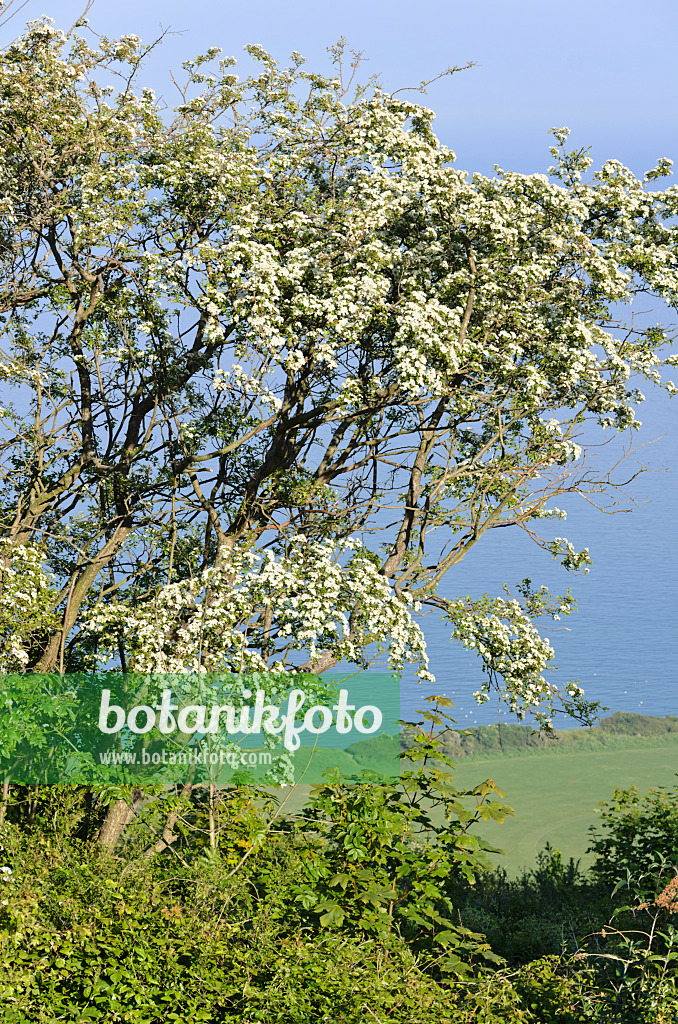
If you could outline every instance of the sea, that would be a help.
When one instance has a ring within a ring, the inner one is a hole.
[[[549,503],[567,511],[567,521],[544,520],[539,524],[547,541],[561,535],[571,541],[577,550],[588,546],[593,562],[587,575],[570,573],[520,530],[513,528],[489,531],[448,575],[439,591],[444,597],[501,593],[505,583],[512,587],[527,576],[536,587],[545,584],[558,594],[570,586],[578,605],[576,612],[556,623],[546,619],[542,625],[555,651],[553,681],[560,686],[572,679],[578,681],[589,700],[602,702],[601,716],[620,710],[659,716],[678,713],[678,545],[676,536],[678,501],[678,401],[655,389],[646,389],[647,400],[637,408],[642,427],[630,437],[602,433],[607,445],[594,450],[597,464],[608,468],[627,452],[612,477],[624,482],[642,467],[643,471],[612,499],[618,503],[605,513],[581,496],[562,496]],[[453,714],[460,727],[518,720],[494,699],[480,706],[472,696],[484,679],[480,659],[451,639],[451,630],[435,610],[422,618],[431,668],[437,684],[418,684],[413,670],[405,670],[401,679],[401,715],[411,721],[429,693],[442,693],[454,702]],[[557,729],[575,727],[581,723],[561,714],[553,721]]]

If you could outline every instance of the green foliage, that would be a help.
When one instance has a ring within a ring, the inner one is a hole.
[[[678,717],[669,715],[662,718],[658,717],[628,712],[618,711],[612,715],[601,719],[597,728],[604,732],[616,735],[624,735],[656,737],[678,732]]]
[[[482,870],[483,850],[467,841],[478,814],[468,811],[439,764],[433,731],[445,713],[434,707],[403,790],[374,782],[352,787],[335,778],[316,789],[311,807],[302,814],[284,818],[255,787],[232,786],[222,793],[217,846],[208,841],[209,794],[204,788],[183,799],[152,800],[115,857],[103,854],[87,837],[90,792],[51,786],[39,795],[13,789],[3,829],[3,876],[0,909],[0,1024],[45,1024],[95,1021],[101,1024],[156,1024],[191,1021],[207,1024],[317,1024],[362,1024],[366,1020],[414,1024],[671,1024],[678,1020],[675,982],[678,951],[672,917],[678,903],[672,871],[649,879],[620,878],[614,907],[602,884],[547,847],[533,869],[514,882]],[[157,829],[170,809],[179,812],[177,849],[149,858],[140,839],[149,822]],[[431,814],[434,799],[442,800],[448,814],[437,827]],[[478,809],[485,808],[489,791],[477,786]]]
[[[610,887],[627,878],[655,878],[651,886],[659,884],[662,868],[665,863],[678,865],[678,789],[654,788],[641,797],[635,786],[626,790],[615,790],[611,803],[601,803],[601,825],[591,829],[591,849],[596,856],[593,868],[595,875]]]
[[[324,928],[345,928],[376,937],[397,932],[417,954],[432,958],[437,972],[459,974],[468,971],[476,960],[498,961],[482,935],[464,927],[455,918],[455,907],[444,891],[444,882],[458,873],[472,883],[477,872],[489,868],[486,852],[497,850],[472,833],[472,827],[482,820],[502,820],[512,810],[489,796],[502,795],[490,780],[470,791],[457,790],[452,784],[451,764],[432,731],[450,717],[441,708],[449,702],[432,697],[433,710],[425,712],[426,731],[420,729],[415,747],[401,756],[406,768],[401,774],[401,782],[349,785],[336,773],[326,785],[312,788],[311,805],[304,827],[318,837],[315,849],[304,861],[304,881],[295,888],[297,902]],[[464,800],[474,797],[475,807],[470,811]]]
[[[601,718],[596,726],[554,731],[549,734],[526,725],[507,723],[468,727],[461,732],[450,728],[440,733],[439,738],[446,753],[454,759],[482,758],[500,755],[506,757],[523,755],[532,756],[538,753],[574,753],[592,750],[614,750],[665,742],[678,741],[678,719],[674,716],[656,717],[616,711],[613,715]],[[414,741],[415,731],[410,727],[404,727],[401,734],[401,749],[408,749]]]
[[[513,986],[521,1002],[529,1012],[531,1020],[553,1024],[582,1024],[587,1021],[600,1020],[604,1003],[592,972],[581,971],[572,960],[562,961],[558,956],[548,956],[534,961],[519,971],[513,980]]]
[[[586,875],[572,859],[565,865],[559,851],[548,846],[538,854],[535,867],[524,870],[516,879],[510,879],[503,868],[481,875],[472,889],[450,880],[448,885],[464,924],[485,934],[492,949],[511,965],[524,965],[541,956],[576,952],[586,935],[600,928],[608,919],[610,911],[609,889]]]
[[[595,944],[589,942],[590,952],[580,954],[596,964],[605,984],[610,1009],[614,1011],[614,1020],[675,1021],[678,1017],[678,993],[676,987],[678,972],[678,934],[674,916],[678,911],[676,896],[678,876],[664,861],[661,865],[654,864],[651,874],[634,877],[627,871],[627,878],[618,882],[613,894],[619,904],[615,907],[611,923],[594,936]]]
[[[589,1018],[574,1011],[598,995],[591,971],[578,972],[554,958],[536,962],[521,970],[471,974],[446,988],[430,976],[425,964],[395,932],[378,938],[347,929],[309,932],[293,914],[288,878],[295,876],[294,859],[286,850],[284,862],[268,855],[268,890],[263,881],[266,872],[252,869],[246,879],[200,857],[190,869],[161,858],[148,863],[103,858],[86,844],[67,842],[43,828],[37,836],[6,828],[8,850],[15,867],[14,880],[5,886],[7,901],[0,911],[0,1022],[7,1024],[95,1021],[104,1024],[159,1024],[169,1022],[311,1024],[324,1020],[345,1024],[359,1024],[372,1018],[404,1024],[498,1024],[504,1022],[571,1024]]]
[[[10,897],[0,911],[0,1020],[3,1024],[96,1021],[106,1024],[160,1024],[164,1021],[314,1023],[320,1019],[355,1022],[372,1012],[406,1024],[430,1019],[449,1020],[444,992],[421,969],[412,953],[395,936],[377,940],[363,936],[303,934],[275,915],[269,902],[253,900],[249,884],[200,858],[192,869],[183,870],[161,859],[150,864],[129,862],[121,872],[120,861],[99,856],[88,845],[65,843],[44,833],[36,840],[17,832],[9,833],[16,876],[5,892]],[[284,891],[285,871],[281,867],[274,881]]]

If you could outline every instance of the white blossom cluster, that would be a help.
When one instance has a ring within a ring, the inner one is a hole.
[[[53,623],[54,617],[51,607],[54,597],[54,580],[42,568],[43,552],[30,545],[11,546],[9,541],[0,539],[0,672],[21,672],[28,664],[31,639],[34,634]]]
[[[150,250],[140,256],[148,284],[179,305],[186,304],[187,272],[202,278],[208,338],[215,341],[227,324],[237,325],[234,358],[259,360],[257,373],[244,372],[239,363],[215,376],[216,386],[224,389],[229,375],[277,410],[276,374],[335,374],[336,387],[348,402],[364,398],[365,380],[355,376],[355,354],[371,344],[371,337],[386,330],[391,338],[378,374],[382,387],[394,386],[408,399],[449,394],[452,380],[461,376],[483,383],[509,381],[523,413],[584,403],[606,424],[633,425],[626,385],[634,372],[657,379],[659,357],[645,345],[623,342],[594,321],[601,302],[622,302],[633,295],[634,270],[640,259],[651,288],[668,296],[676,293],[678,270],[670,235],[652,243],[650,260],[643,225],[656,222],[669,203],[613,160],[577,191],[544,176],[500,171],[497,177],[468,176],[450,165],[454,155],[429,132],[433,112],[378,91],[349,109],[336,102],[332,109],[346,167],[328,202],[305,202],[303,184],[311,168],[321,175],[327,168],[310,150],[315,121],[280,117],[271,129],[279,144],[263,162],[245,136],[237,161],[227,157],[216,134],[197,118],[182,150],[167,142],[156,148],[152,169],[134,167],[114,185],[128,191],[133,176],[140,191],[127,201],[145,205],[152,220],[154,190],[172,190],[172,181],[199,182],[207,201],[228,212],[232,193],[253,197],[240,201],[228,231],[184,248],[181,260]],[[614,236],[603,219],[596,239],[591,238],[590,211],[608,207],[616,212]],[[276,188],[283,178],[300,184],[297,205],[280,205]],[[595,284],[596,302],[581,301],[584,286]],[[578,449],[564,443],[565,458],[578,458]],[[473,291],[472,318],[464,317]],[[427,128],[412,132],[413,118]]]
[[[103,663],[116,652],[117,636],[123,636],[131,653],[130,664],[138,672],[205,672],[228,669],[234,671],[285,670],[291,652],[304,652],[311,661],[328,651],[334,658],[364,665],[370,647],[378,653],[387,651],[390,666],[398,671],[405,661],[417,663],[419,678],[431,680],[423,635],[410,612],[418,610],[409,597],[398,598],[359,541],[331,542],[308,542],[301,533],[291,543],[289,553],[276,557],[271,551],[257,552],[236,548],[219,567],[207,570],[198,578],[164,586],[150,602],[133,608],[126,605],[98,604],[87,616],[84,627],[98,638],[98,657]],[[266,625],[265,609],[270,609],[271,623]],[[265,655],[270,641],[272,654]]]
[[[573,544],[565,538],[557,537],[546,546],[551,552],[554,558],[561,557],[561,564],[570,571],[576,571],[582,568],[584,574],[588,574],[591,561],[589,548],[585,548],[577,552]]]
[[[530,711],[543,729],[550,729],[558,688],[544,676],[554,655],[553,647],[540,633],[518,600],[498,597],[493,599],[485,598],[475,602],[468,598],[451,602],[448,617],[453,626],[453,637],[465,647],[474,650],[482,660],[487,676],[482,687],[473,694],[479,704],[487,702],[493,688],[504,699],[512,711],[521,719]],[[565,686],[566,695],[573,701],[581,703],[584,692],[577,683],[571,682]],[[565,601],[559,608],[566,615],[571,610],[569,602]]]
[[[279,412],[282,402],[273,392],[254,377],[249,376],[240,365],[236,364],[228,370],[218,370],[212,385],[215,391],[228,391],[232,389],[242,390],[246,394],[253,394],[259,397],[262,404],[270,407],[275,412]]]

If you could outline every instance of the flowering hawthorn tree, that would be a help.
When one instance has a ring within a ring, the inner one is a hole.
[[[247,47],[260,71],[242,82],[216,48],[186,64],[177,107],[169,111],[140,83],[145,49],[134,35],[90,45],[75,31],[66,36],[43,19],[4,51],[0,73],[0,377],[7,395],[2,405],[0,525],[6,567],[17,552],[40,551],[57,584],[49,606],[58,621],[13,639],[17,661],[36,670],[77,669],[112,655],[131,668],[299,665],[320,672],[343,658],[362,665],[375,649],[389,649],[393,664],[414,660],[422,678],[431,679],[421,632],[412,617],[424,605],[448,618],[454,638],[479,653],[488,672],[480,699],[495,685],[520,715],[529,710],[547,725],[557,703],[584,717],[592,710],[575,684],[559,693],[543,673],[554,654],[531,620],[569,612],[572,600],[522,588],[518,597],[444,599],[437,586],[488,530],[519,527],[572,570],[586,568],[588,553],[537,532],[542,520],[565,517],[550,501],[563,493],[604,494],[614,483],[590,468],[581,434],[585,421],[611,431],[634,429],[642,379],[659,386],[665,331],[613,318],[638,292],[676,303],[676,191],[655,186],[672,164],[662,159],[641,181],[614,159],[592,174],[586,151],[566,151],[567,129],[554,130],[553,165],[546,174],[466,175],[433,133],[433,111],[370,83],[354,87],[357,59],[347,63],[342,45],[331,49],[332,76],[309,72],[298,53],[282,68],[260,46]]]

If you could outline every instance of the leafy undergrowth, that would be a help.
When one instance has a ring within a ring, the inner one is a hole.
[[[531,870],[514,880],[489,867],[487,844],[474,835],[474,826],[509,813],[490,780],[465,793],[455,790],[430,730],[407,756],[401,784],[348,785],[336,776],[314,790],[311,804],[296,815],[281,815],[265,792],[244,784],[213,793],[196,788],[186,797],[151,794],[111,852],[103,849],[96,836],[107,806],[102,795],[86,789],[12,787],[2,828],[0,915],[0,1024],[175,1024],[255,1024],[391,1024],[579,1024],[678,1024],[676,984],[678,897],[678,793],[661,789],[641,798],[634,790],[616,793],[591,840],[597,861],[588,875],[547,847]],[[171,842],[159,850],[157,840],[169,813],[175,830]],[[434,818],[429,810],[436,801],[444,812]]]

